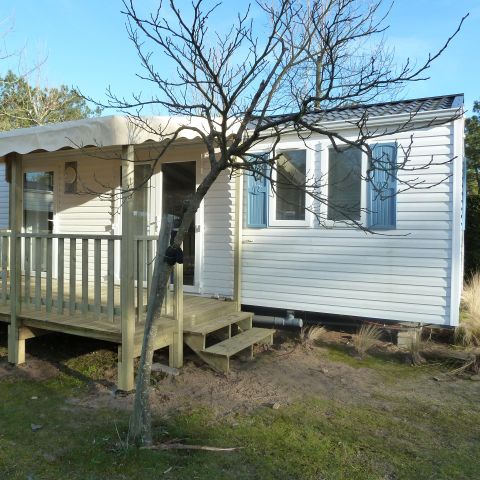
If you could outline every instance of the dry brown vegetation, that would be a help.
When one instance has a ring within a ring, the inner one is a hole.
[[[316,342],[322,339],[326,335],[327,331],[326,327],[320,326],[305,326],[300,331],[300,341],[303,346],[310,348],[314,346]]]
[[[470,278],[465,284],[462,296],[462,308],[460,324],[457,328],[455,336],[457,343],[466,346],[480,346],[480,273],[478,272],[473,275]]]
[[[353,342],[355,349],[360,356],[360,357],[364,357],[378,342],[380,338],[382,333],[380,328],[372,324],[362,324],[357,333],[353,338]]]

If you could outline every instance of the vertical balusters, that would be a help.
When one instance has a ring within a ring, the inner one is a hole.
[[[42,237],[34,237],[35,259],[34,263],[35,265],[35,291],[34,304],[35,310],[41,310],[41,284],[42,262]]]
[[[144,285],[143,287],[144,279],[145,258],[144,251],[144,241],[141,239],[137,239],[135,243],[137,250],[137,295],[137,322],[141,322],[143,318],[143,314],[144,300],[143,296],[144,294]]]
[[[152,279],[153,255],[152,250],[153,245],[153,241],[149,239],[147,240],[146,241],[146,259],[147,265],[146,269],[147,275],[147,305],[149,300],[150,296],[151,283]]]
[[[24,291],[25,295],[24,302],[27,307],[29,306],[31,298],[30,293],[30,283],[31,265],[30,261],[31,257],[31,237],[26,237],[24,241],[25,248],[24,257],[24,283],[25,281]]]
[[[8,264],[9,242],[9,236],[2,236],[2,241],[1,245],[2,249],[1,256],[2,254],[2,303],[5,305],[7,302],[8,287],[7,283],[8,279]]]
[[[89,275],[88,268],[88,244],[89,240],[84,238],[82,241],[82,267],[81,272],[82,270],[82,306],[81,310],[83,314],[88,314],[88,303],[89,299],[88,290],[88,273]]]
[[[51,312],[52,306],[52,269],[53,263],[52,250],[52,246],[53,238],[46,238],[46,296],[45,303],[47,312]]]
[[[107,262],[108,260],[107,269],[107,316],[109,321],[114,322],[114,239],[107,239]]]
[[[64,311],[64,238],[58,238],[58,242],[57,262],[58,263],[57,268],[57,312],[62,315]]]
[[[101,239],[97,238],[94,241],[94,310],[96,315],[100,317],[101,311]]]
[[[173,299],[173,316],[175,320],[173,336],[173,344],[170,350],[170,364],[177,369],[183,366],[183,314],[183,264],[176,263],[174,267],[173,274],[173,282],[174,286]]]
[[[69,265],[70,269],[69,273],[70,277],[69,288],[69,313],[72,314],[75,312],[76,306],[76,238],[70,238],[70,261]]]

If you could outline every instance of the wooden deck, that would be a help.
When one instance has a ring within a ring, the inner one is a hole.
[[[139,354],[143,334],[148,295],[152,285],[154,265],[164,254],[170,243],[170,227],[175,219],[164,212],[160,237],[148,235],[137,236],[132,220],[135,216],[134,196],[130,194],[135,184],[135,145],[122,145],[121,150],[121,191],[126,193],[121,200],[121,234],[111,232],[99,233],[84,231],[66,233],[43,230],[36,232],[24,231],[24,156],[11,152],[7,159],[10,169],[9,229],[0,231],[0,321],[8,322],[8,361],[17,365],[25,362],[26,340],[46,331],[56,331],[109,341],[118,345],[118,388],[127,391],[134,389],[135,357]],[[169,346],[169,364],[179,369],[183,364],[184,333],[191,327],[240,310],[240,253],[241,207],[235,210],[236,235],[235,240],[233,302],[228,302],[183,293],[183,265],[174,265],[171,279],[173,287],[158,320],[160,326],[155,348]],[[241,176],[236,179],[236,205],[241,205]]]
[[[90,311],[86,314],[76,309],[71,315],[66,308],[63,314],[58,314],[55,307],[47,313],[42,296],[42,307],[37,310],[32,302],[28,307],[23,304],[18,316],[21,326],[70,334],[107,341],[119,344],[122,343],[121,320],[119,315],[113,315],[113,321],[108,318],[107,313],[100,314]],[[184,321],[186,328],[220,313],[233,310],[233,303],[191,294],[184,294]],[[159,320],[159,337],[155,348],[161,348],[172,343],[168,337],[174,333],[175,321],[171,315],[162,315]],[[135,347],[140,346],[143,338],[143,320],[135,321]],[[0,305],[0,321],[10,323],[10,302]]]
[[[157,238],[104,235],[21,233],[2,231],[0,235],[0,320],[9,324],[9,362],[16,364],[25,362],[26,340],[48,332],[59,332],[112,342],[118,345],[119,371],[118,387],[130,391],[134,385],[134,359],[140,355],[143,341],[145,316],[152,282],[153,261],[156,256]],[[233,312],[238,309],[238,302],[220,300],[183,293],[183,265],[176,264],[172,273],[172,284],[168,290],[160,315],[154,349],[169,347],[169,362],[171,366],[182,367],[184,332],[193,326]],[[115,266],[115,257],[121,262]],[[119,247],[120,255],[114,256]]]

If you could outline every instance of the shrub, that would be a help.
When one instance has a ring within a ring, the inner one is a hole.
[[[327,329],[322,326],[310,326],[308,327],[303,327],[300,332],[300,341],[303,346],[312,347],[316,341],[320,340],[327,333]]]
[[[377,343],[380,338],[381,334],[381,329],[373,324],[363,324],[358,331],[353,340],[354,347],[358,354],[363,358],[373,346]]]
[[[462,297],[461,307],[460,324],[457,328],[455,333],[456,341],[466,346],[480,346],[480,271],[471,276],[464,286]]]
[[[480,271],[480,224],[479,220],[480,216],[480,195],[469,195],[467,198],[466,212],[465,247],[465,278],[467,278],[479,271]]]

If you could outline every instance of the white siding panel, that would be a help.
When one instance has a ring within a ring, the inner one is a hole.
[[[242,285],[242,302],[249,305],[377,318],[388,320],[448,324],[450,312],[452,213],[452,159],[453,130],[450,125],[415,131],[411,150],[406,167],[412,169],[431,163],[430,167],[418,170],[404,170],[399,173],[400,179],[408,185],[420,183],[418,187],[397,195],[397,229],[384,235],[366,234],[354,228],[299,228],[271,227],[263,229],[243,229]],[[385,136],[385,140],[395,140],[399,143],[398,160],[403,161],[402,149],[409,146],[411,133],[404,133],[394,138]]]
[[[6,180],[5,175],[5,170],[6,166],[5,163],[0,163],[0,229],[8,229],[9,225],[9,184]]]
[[[235,182],[229,178],[228,173],[224,172],[217,179],[204,200],[203,272],[201,289],[202,293],[229,297],[233,297],[233,282],[234,244],[235,204]],[[205,171],[208,167],[208,163],[204,163]]]

